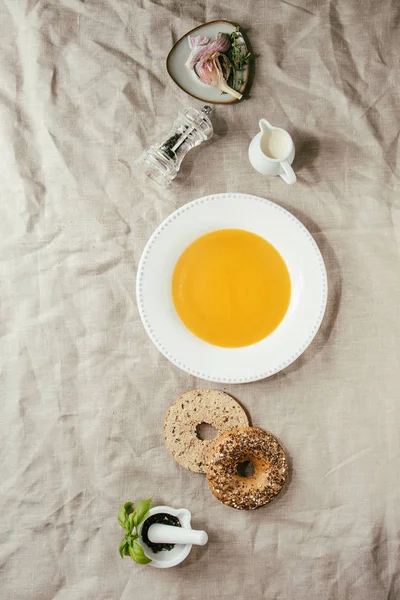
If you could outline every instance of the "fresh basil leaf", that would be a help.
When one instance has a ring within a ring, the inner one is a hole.
[[[120,525],[123,529],[127,530],[127,529],[129,525],[127,518],[125,506],[124,506],[122,507],[121,507],[118,513],[118,521]]]
[[[124,556],[125,555],[129,555],[129,546],[124,537],[119,547],[119,553],[122,559]]]
[[[130,513],[132,513],[134,509],[133,508],[133,503],[131,502],[127,502],[124,504],[124,508],[126,512],[127,517]]]
[[[135,512],[136,514],[134,518],[134,524],[136,527],[142,522],[143,522],[147,515],[150,509],[152,499],[150,498],[151,499],[143,500],[139,501],[135,508]]]
[[[127,518],[129,527],[128,526],[129,533],[131,533],[134,523],[136,515],[136,510],[135,510],[127,516],[129,517]]]
[[[147,564],[151,562],[151,560],[146,556],[142,547],[139,542],[136,540],[134,540],[132,546],[129,547],[129,552],[132,559],[136,562],[140,564]]]

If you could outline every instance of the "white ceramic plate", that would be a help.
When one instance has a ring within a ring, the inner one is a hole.
[[[168,73],[177,85],[183,90],[192,96],[202,101],[209,103],[217,103],[226,104],[239,101],[228,94],[221,94],[221,91],[200,81],[193,72],[188,69],[185,65],[190,53],[188,39],[189,35],[200,35],[211,38],[215,36],[219,32],[231,34],[237,26],[230,22],[221,20],[219,21],[214,21],[198,27],[190,31],[177,41],[171,50],[167,58],[166,65]],[[249,65],[248,63],[240,74],[240,76],[244,83],[238,90],[243,94],[247,84],[249,75]],[[241,41],[244,51],[247,51],[246,44],[242,36]]]
[[[139,264],[137,279],[137,298],[140,315],[147,333],[155,345],[173,364],[192,375],[209,381],[225,383],[241,383],[263,379],[285,368],[300,356],[311,342],[318,330],[324,314],[327,300],[327,278],[325,266],[320,251],[310,233],[292,214],[273,202],[254,196],[237,193],[226,193],[203,197],[184,206],[168,217],[153,234],[145,248]],[[271,243],[281,254],[289,271],[292,289],[289,307],[283,320],[275,331],[258,343],[243,348],[223,348],[211,345],[199,339],[185,327],[176,313],[172,298],[172,276],[177,261],[184,250],[197,238],[211,231],[226,228],[239,228],[258,234]]]

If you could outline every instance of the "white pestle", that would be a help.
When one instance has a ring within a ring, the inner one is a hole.
[[[163,524],[156,524],[151,525],[147,533],[149,540],[153,543],[182,544],[184,545],[188,544],[195,545],[205,545],[208,540],[208,536],[206,532],[201,530],[195,530]]]

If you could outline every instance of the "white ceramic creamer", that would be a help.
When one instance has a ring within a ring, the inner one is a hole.
[[[259,120],[260,132],[254,137],[249,146],[249,159],[251,164],[255,170],[264,175],[278,175],[288,184],[292,184],[296,182],[296,176],[291,166],[295,155],[295,149],[293,141],[288,132],[281,128],[272,126],[266,119]]]

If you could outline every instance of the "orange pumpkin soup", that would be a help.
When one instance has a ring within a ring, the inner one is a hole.
[[[243,347],[257,342],[263,339],[276,329],[284,317],[289,305],[291,292],[291,285],[289,273],[285,263],[278,251],[262,237],[247,231],[238,229],[223,229],[211,232],[195,240],[181,255],[176,265],[172,279],[172,297],[178,315],[187,328],[199,338],[213,345],[224,347]]]

